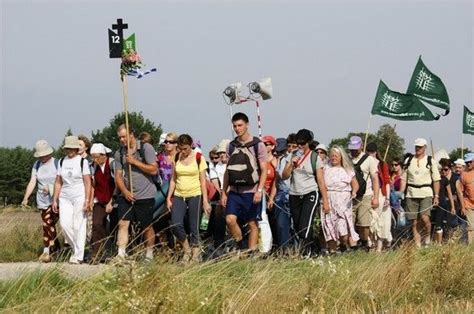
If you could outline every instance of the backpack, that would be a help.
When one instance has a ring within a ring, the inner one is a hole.
[[[368,154],[364,154],[358,162],[354,165],[355,175],[357,181],[359,186],[359,188],[356,195],[356,198],[359,199],[363,197],[366,191],[367,185],[367,178],[364,177],[364,174],[361,168],[362,163],[370,156]]]
[[[35,161],[34,166],[35,171],[38,172],[39,169],[41,165],[41,161],[40,160],[36,160],[38,161]],[[58,168],[59,161],[58,159],[54,159],[54,164],[57,171]]]
[[[167,194],[167,190],[165,191],[163,190],[161,177],[159,176],[159,172],[155,175],[151,176],[152,181],[157,189],[158,192],[162,194],[166,198]],[[142,161],[146,160],[145,159],[145,153],[143,149],[143,143],[139,142],[140,144],[137,150]],[[123,171],[124,167],[124,151],[125,147],[121,146],[119,150],[120,160],[121,165]]]
[[[258,160],[258,145],[261,141],[255,136],[252,141],[242,144],[235,138],[229,145],[229,159],[227,165],[227,170],[230,186],[253,186],[259,182],[260,172],[260,168]],[[249,151],[252,146],[254,150],[255,156]]]
[[[213,199],[217,192],[217,191],[214,185],[209,179],[206,175],[206,185],[207,191],[208,201],[212,201],[210,200]],[[198,172],[201,162],[202,154],[198,152],[197,151],[195,155],[198,168]],[[175,164],[178,162],[180,154],[176,154],[175,157]]]
[[[406,186],[406,190],[408,187],[419,188],[428,187],[432,187],[432,183],[430,184],[421,184],[423,185],[407,184]],[[430,173],[433,174],[432,160],[432,156],[427,156],[427,161],[426,168],[430,169]],[[404,168],[405,172],[408,169],[414,156],[415,155],[411,155],[408,159],[403,168]]]

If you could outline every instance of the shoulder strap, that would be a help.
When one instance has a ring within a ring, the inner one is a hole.
[[[311,154],[310,158],[311,162],[311,166],[312,166],[313,173],[316,173],[317,162],[317,158],[318,156],[315,151],[312,151]]]
[[[64,158],[63,156],[60,160],[59,165],[60,163],[61,169],[63,164]]]
[[[81,158],[80,164],[81,170],[82,175],[83,173],[83,166],[85,158]]]
[[[360,160],[355,164],[354,168],[360,168],[360,167],[364,161],[368,158],[369,155],[368,154],[364,154],[364,156],[362,156]]]
[[[408,169],[414,156],[415,155],[410,155],[412,156],[408,157],[408,159],[405,165],[404,166],[405,171],[407,169]]]
[[[202,155],[201,153],[197,152],[195,158],[196,156],[196,161],[198,166],[198,170],[199,168],[201,163],[201,159]]]
[[[124,171],[124,164],[123,160],[124,154],[123,149],[124,151],[124,146],[120,146],[119,152],[119,156],[121,167],[122,167],[122,171]]]
[[[229,156],[231,156],[232,155],[234,151],[237,146],[240,146],[240,144],[237,139],[237,136],[234,140],[229,143]]]
[[[57,171],[59,164],[59,160],[58,159],[54,159],[54,164]]]
[[[37,173],[39,169],[41,164],[40,160],[36,160],[33,167],[34,168]]]

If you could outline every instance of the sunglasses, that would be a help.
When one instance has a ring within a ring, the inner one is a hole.
[[[467,164],[470,164],[472,163],[472,161],[467,161],[465,162],[467,166]]]
[[[167,144],[176,144],[177,142],[178,141],[166,140],[162,143]]]
[[[297,141],[297,145],[302,146],[306,145],[308,143],[304,141]]]
[[[395,167],[400,165],[397,163],[393,163],[392,166]]]
[[[449,171],[451,169],[447,168],[442,168],[442,171]]]
[[[218,156],[214,156],[210,158],[213,160],[217,160],[221,158]]]

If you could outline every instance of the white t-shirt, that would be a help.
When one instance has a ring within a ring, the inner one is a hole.
[[[223,186],[224,176],[226,169],[226,164],[220,163],[220,162],[212,168],[210,169],[209,176],[210,179],[218,179],[219,181],[219,185],[222,190]]]
[[[83,175],[90,175],[90,168],[87,159],[83,160],[82,174],[81,171],[81,162],[82,156],[76,156],[72,158],[72,159],[66,156],[63,160],[62,165],[58,165],[57,175],[61,176],[63,184],[62,185],[60,195],[61,198],[66,198],[70,199],[79,197],[85,194],[85,188],[83,179]]]
[[[39,209],[47,209],[52,203],[52,199],[54,184],[56,177],[57,171],[56,167],[56,163],[59,163],[54,158],[50,158],[46,163],[41,163],[39,160],[35,162],[32,168],[31,177],[36,176],[37,181],[37,185],[36,202]],[[37,167],[39,162],[39,168]],[[35,169],[38,168],[38,170]]]

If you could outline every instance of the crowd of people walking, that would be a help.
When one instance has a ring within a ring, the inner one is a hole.
[[[346,145],[329,147],[316,141],[312,131],[304,128],[281,139],[270,135],[258,138],[249,134],[249,119],[244,113],[235,113],[231,119],[236,138],[224,139],[209,152],[208,162],[198,144],[190,135],[169,132],[160,136],[158,154],[153,147],[149,133],[136,134],[132,127],[120,126],[116,131],[121,148],[114,153],[101,143],[91,143],[85,136],[66,136],[63,147],[64,157],[58,160],[53,157],[53,148],[44,140],[37,141],[34,155],[38,159],[32,166],[30,181],[27,186],[22,205],[27,205],[30,196],[36,188],[36,201],[43,223],[43,251],[39,258],[40,262],[50,262],[61,248],[56,225],[59,221],[66,245],[70,247],[69,264],[79,264],[84,262],[95,263],[126,259],[135,247],[143,247],[143,260],[150,262],[159,251],[177,255],[182,263],[200,262],[203,258],[216,258],[228,253],[297,255],[308,258],[360,250],[380,252],[393,248],[397,239],[406,238],[420,248],[445,241],[456,227],[466,234],[466,242],[472,243],[474,232],[474,153],[469,153],[454,162],[448,159],[437,160],[426,154],[427,142],[420,137],[414,141],[414,152],[387,162],[381,158],[376,143],[365,145],[360,137],[352,136]]]

